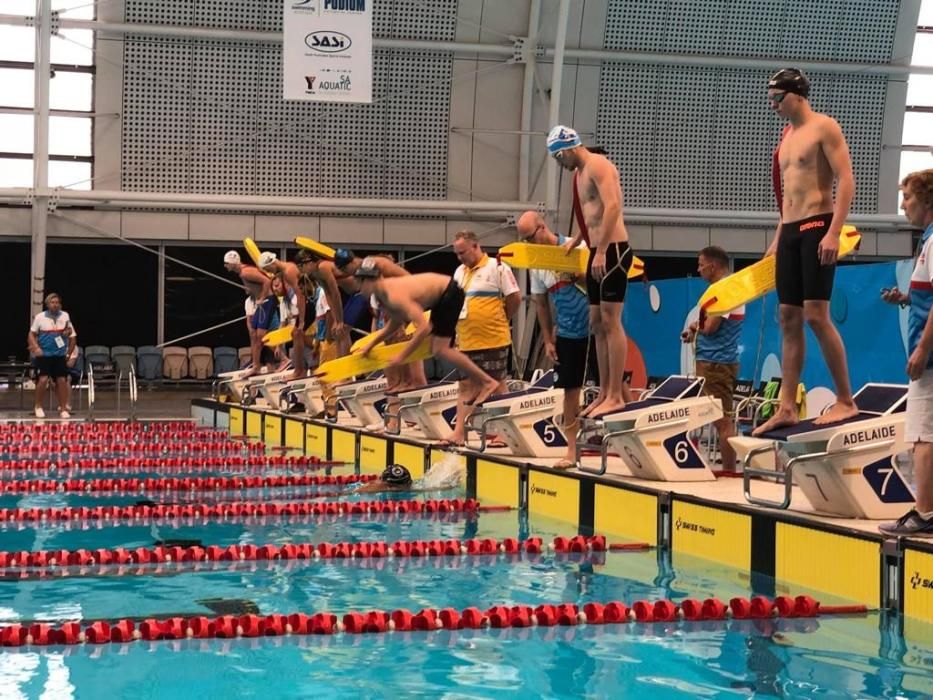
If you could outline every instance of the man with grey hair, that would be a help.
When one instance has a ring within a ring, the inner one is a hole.
[[[60,417],[66,419],[70,417],[68,409],[69,387],[69,367],[73,366],[77,356],[75,351],[77,334],[68,313],[62,310],[61,298],[55,293],[50,293],[45,298],[45,310],[35,316],[28,334],[27,343],[37,370],[37,377],[34,410],[35,417],[40,419],[45,417],[43,406],[46,391],[50,379],[54,380],[57,392]]]

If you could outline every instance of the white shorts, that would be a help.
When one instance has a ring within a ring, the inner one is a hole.
[[[933,369],[929,368],[924,371],[919,380],[910,382],[908,392],[906,412],[906,426],[905,435],[906,441],[910,444],[917,442],[933,443]]]
[[[244,307],[247,318],[251,318],[254,314],[256,310],[256,304],[255,300],[251,297],[247,297],[244,303]]]

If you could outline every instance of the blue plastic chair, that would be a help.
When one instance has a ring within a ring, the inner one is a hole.
[[[138,378],[147,381],[156,381],[162,378],[162,367],[163,361],[161,348],[154,346],[140,346],[136,352]]]
[[[122,373],[124,376],[128,376],[131,367],[135,368],[136,360],[136,348],[132,346],[114,346],[111,350],[111,358],[118,372]]]
[[[218,375],[222,373],[236,371],[239,363],[237,349],[229,346],[220,346],[213,349],[214,365],[214,374]]]
[[[94,366],[94,369],[112,366],[110,348],[106,346],[91,345],[85,347],[85,364]]]

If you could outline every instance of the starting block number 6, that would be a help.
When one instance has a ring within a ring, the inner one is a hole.
[[[701,469],[705,466],[701,458],[687,437],[686,433],[680,433],[666,439],[663,443],[664,447],[678,468],[687,469]]]

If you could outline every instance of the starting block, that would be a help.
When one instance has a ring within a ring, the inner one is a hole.
[[[455,423],[457,401],[459,393],[459,386],[457,381],[442,381],[432,383],[414,389],[389,393],[398,397],[400,404],[396,417],[386,413],[386,419],[397,417],[399,428],[392,434],[399,434],[406,419],[415,422],[428,440],[442,440],[452,431]]]
[[[290,367],[281,371],[254,375],[247,380],[244,389],[242,402],[246,405],[255,404],[260,395],[268,406],[274,410],[279,410],[280,395],[281,389],[289,382],[295,371]]]
[[[242,403],[244,394],[244,390],[247,384],[248,380],[252,376],[253,368],[247,368],[229,372],[225,372],[218,375],[217,380],[218,387],[226,388],[238,403]]]
[[[794,482],[813,508],[820,513],[852,518],[889,519],[900,517],[915,499],[896,464],[896,455],[911,448],[904,439],[907,387],[900,385],[866,384],[853,396],[860,413],[855,417],[835,423],[818,425],[811,419],[764,434],[757,439],[762,444],[748,449],[748,437],[743,444],[746,452],[742,458],[744,495],[748,503],[787,510],[791,503]],[[752,477],[768,477],[784,485],[783,501],[773,501],[751,495]],[[759,469],[753,466],[755,456],[773,451],[781,462],[786,460],[783,470]]]
[[[305,406],[305,413],[312,416],[317,416],[325,412],[325,404],[320,380],[314,377],[308,377],[289,382],[281,391],[281,404],[286,407],[298,402]]]
[[[556,419],[563,411],[564,390],[553,387],[554,371],[545,372],[535,383],[522,390],[492,397],[477,408],[468,422],[468,427],[480,433],[480,451],[484,451],[491,426],[495,426],[494,432],[506,444],[512,455],[542,458],[564,455],[568,442]]]
[[[723,413],[720,400],[702,394],[703,379],[683,376],[671,376],[643,399],[629,404],[621,411],[593,420],[586,420],[577,437],[577,462],[580,470],[598,474],[608,473],[659,481],[710,481],[716,479],[703,456],[690,439],[689,433],[722,418]],[[580,457],[588,435],[602,434],[599,469],[583,467]],[[617,453],[621,459],[610,464],[608,459],[610,451]]]
[[[336,397],[356,419],[362,427],[378,424],[382,424],[386,401],[386,395],[387,379],[382,376],[377,378],[342,385],[334,387],[336,392]]]

